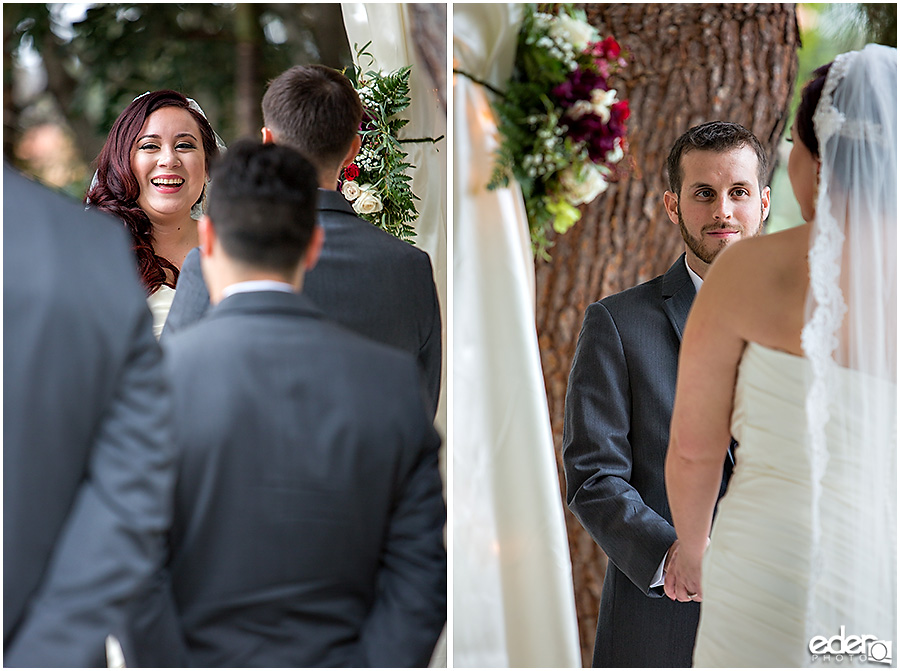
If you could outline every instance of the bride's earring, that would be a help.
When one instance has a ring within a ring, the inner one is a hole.
[[[208,178],[202,190],[201,195],[197,202],[192,207],[190,217],[195,220],[198,220],[202,217],[206,210],[207,202],[207,187],[209,183]]]
[[[814,196],[814,203],[817,204],[818,202],[820,184],[821,168],[821,162],[820,159],[817,163],[816,181],[815,185]]]

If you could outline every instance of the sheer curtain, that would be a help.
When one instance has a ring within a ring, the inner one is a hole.
[[[453,90],[453,246],[451,491],[452,605],[452,662],[455,667],[581,667],[568,546],[535,325],[534,269],[524,203],[518,187],[487,191],[497,141],[495,120],[483,87],[462,75],[455,75]],[[454,67],[501,89],[512,67],[522,7],[516,5],[464,4],[453,7]]]
[[[808,422],[806,439],[812,466],[813,569],[810,573],[807,640],[817,635],[872,633],[882,640],[895,640],[897,623],[897,387],[897,53],[895,48],[871,44],[861,50],[840,55],[831,64],[814,117],[820,160],[816,210],[809,253],[810,283],[802,345],[810,363],[806,405]],[[838,446],[854,445],[855,459],[849,467]],[[841,534],[827,534],[837,528]]]
[[[412,174],[411,189],[421,200],[417,201],[418,219],[413,225],[416,230],[415,245],[429,254],[441,309],[443,352],[441,394],[434,425],[443,436],[447,436],[448,355],[447,330],[448,319],[447,266],[447,157],[450,140],[446,137],[447,115],[445,106],[446,92],[441,95],[435,90],[413,41],[409,7],[398,3],[342,3],[341,8],[350,48],[371,43],[366,50],[377,60],[374,66],[386,72],[413,65],[410,76],[410,105],[402,114],[409,122],[402,132],[404,138],[445,137],[438,143],[413,143],[405,145],[410,164],[416,166]],[[447,666],[446,629],[437,646],[430,667]],[[446,478],[446,463],[449,440],[445,440],[441,466]],[[360,64],[366,68],[366,61]]]
[[[444,359],[441,395],[435,423],[440,433],[447,436],[447,304],[447,156],[449,152],[449,140],[446,136],[447,114],[440,97],[435,90],[413,42],[408,6],[398,3],[342,3],[341,7],[351,51],[357,45],[361,47],[371,41],[368,50],[376,60],[376,67],[388,72],[411,64],[410,87],[411,104],[401,116],[410,121],[401,133],[404,138],[445,137],[438,143],[411,143],[404,146],[409,155],[409,162],[416,167],[412,174],[411,190],[422,200],[416,202],[419,216],[414,225],[417,234],[415,245],[430,255],[441,308]]]

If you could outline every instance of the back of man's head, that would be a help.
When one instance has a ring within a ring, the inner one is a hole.
[[[321,171],[332,170],[338,167],[347,154],[359,130],[363,114],[363,108],[358,95],[349,79],[336,70],[320,65],[294,66],[270,82],[262,101],[263,123],[275,134],[277,142],[291,147],[302,153]]]
[[[286,146],[263,144],[250,140],[241,140],[232,145],[211,172],[208,213],[224,251],[233,259],[252,267],[290,274],[296,269],[310,242],[316,224],[317,186],[316,172],[312,164],[296,151]]]
[[[751,147],[757,155],[757,176],[760,189],[766,185],[768,174],[768,161],[766,153],[759,140],[751,131],[737,123],[722,121],[712,121],[692,127],[676,140],[667,158],[667,171],[670,191],[679,196],[684,175],[681,160],[686,153],[696,150],[723,153],[739,149],[745,146]]]

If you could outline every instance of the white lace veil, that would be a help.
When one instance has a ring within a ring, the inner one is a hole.
[[[806,624],[808,637],[846,635],[871,635],[888,642],[896,641],[896,482],[897,210],[897,49],[870,44],[862,50],[838,56],[829,71],[813,118],[821,162],[816,209],[809,254],[810,288],[802,337],[804,351],[811,363],[807,389],[808,440],[813,480],[811,519],[813,532],[810,600]],[[859,656],[842,664],[871,664]],[[876,646],[875,657],[886,650]]]

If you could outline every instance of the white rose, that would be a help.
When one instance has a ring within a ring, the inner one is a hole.
[[[580,178],[576,177],[576,173],[572,168],[568,168],[563,171],[560,177],[561,184],[565,190],[567,196],[574,206],[591,202],[608,188],[608,183],[599,169],[593,165],[587,165],[582,168]]]
[[[601,89],[593,89],[590,101],[584,100],[578,100],[572,106],[568,108],[567,113],[572,119],[579,119],[586,114],[590,113],[599,117],[603,123],[608,123],[611,115],[611,106],[617,101],[616,98],[617,93],[615,89],[604,91]]]
[[[571,118],[576,120],[579,119],[586,114],[594,112],[594,108],[592,103],[585,100],[577,100],[566,112]]]
[[[597,40],[599,36],[595,28],[591,25],[573,18],[563,13],[561,13],[552,24],[549,32],[553,37],[564,40],[570,43],[576,51],[581,52],[586,48],[589,42]]]
[[[592,109],[591,111],[601,119],[603,123],[608,123],[610,119],[610,108],[616,101],[616,97],[617,93],[615,89],[604,91],[600,89],[595,89],[592,93],[591,101]]]
[[[354,181],[348,181],[343,184],[341,191],[342,195],[349,201],[354,201],[361,195],[361,190],[358,184]]]
[[[614,149],[608,152],[607,153],[605,159],[608,163],[617,163],[624,158],[624,151],[622,147],[621,139],[617,139],[614,146]]]
[[[365,184],[360,187],[360,196],[353,203],[352,208],[359,214],[370,214],[380,212],[383,208],[382,201],[373,188],[371,184]]]

